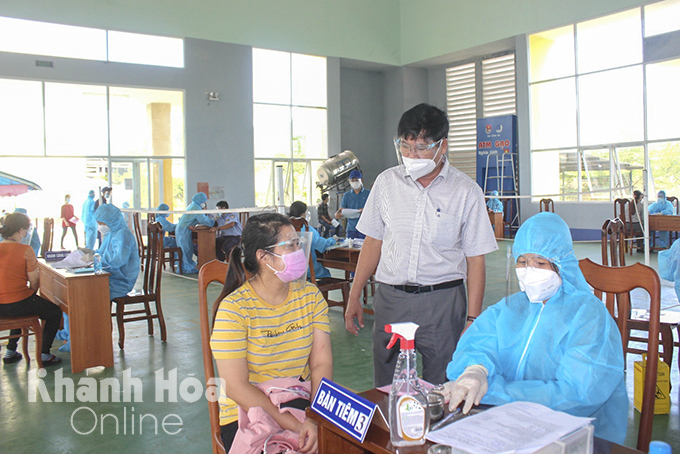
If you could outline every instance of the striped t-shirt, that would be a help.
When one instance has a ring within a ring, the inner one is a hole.
[[[221,302],[216,318],[210,344],[215,360],[246,358],[250,382],[255,385],[271,379],[284,377],[310,379],[310,372],[308,363],[313,341],[313,330],[317,328],[330,334],[327,303],[316,286],[306,282],[291,282],[288,298],[283,304],[276,306],[270,305],[261,300],[251,286],[250,282],[246,282],[243,286],[231,293]],[[238,408],[235,402],[223,394],[220,398],[220,425],[225,425],[237,420]]]

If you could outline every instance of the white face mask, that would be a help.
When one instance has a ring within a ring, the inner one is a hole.
[[[207,203],[203,203],[200,205],[202,209],[206,209],[207,207]]]
[[[351,181],[350,184],[353,190],[357,190],[361,189],[362,185],[362,182],[360,181]]]
[[[108,225],[98,225],[98,230],[102,235],[103,236],[107,234],[111,231]]]
[[[416,180],[434,171],[438,163],[435,163],[434,159],[436,155],[430,159],[421,159],[402,157],[403,164],[408,175],[414,180]]]
[[[525,292],[530,302],[535,303],[541,303],[552,297],[558,290],[562,283],[561,277],[554,271],[545,269],[526,267],[524,268],[516,268],[516,272],[519,282],[520,289]]]

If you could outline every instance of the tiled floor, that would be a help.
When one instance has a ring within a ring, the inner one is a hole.
[[[44,402],[35,377],[35,362],[28,366],[25,361],[12,365],[0,365],[0,452],[101,453],[126,452],[130,453],[153,452],[174,453],[211,452],[207,403],[191,384],[199,384],[202,391],[203,373],[198,316],[197,283],[195,279],[166,274],[163,278],[163,305],[168,326],[168,343],[162,343],[158,334],[148,337],[145,323],[126,324],[126,349],[120,352],[115,346],[115,367],[107,370],[91,370],[87,373],[71,374],[67,354],[58,354],[64,358],[62,385],[57,387],[65,393],[70,382],[76,391],[73,402],[56,402],[55,369],[50,370],[42,382],[52,402]],[[332,338],[334,357],[334,380],[358,392],[372,387],[371,340],[372,316],[365,316],[366,327],[355,337],[345,332],[341,309],[334,307],[331,311]],[[678,410],[680,383],[676,351],[672,372],[671,414],[655,416],[653,439],[665,440],[675,447],[680,447],[680,416]],[[92,383],[101,391],[106,378],[117,378],[123,386],[123,372],[129,369],[132,378],[139,378],[139,401],[125,402],[107,402],[99,395],[86,392]],[[485,307],[496,302],[505,295],[505,243],[501,243],[501,250],[488,256]],[[635,446],[638,414],[632,407],[634,356],[628,355],[627,383],[631,401],[627,445]],[[575,251],[579,259],[588,256],[599,262],[599,243],[576,244]],[[175,399],[163,390],[162,376],[167,381],[176,371],[177,383],[167,386],[173,390],[182,389]],[[671,286],[666,288],[664,306],[672,306],[678,304]],[[216,284],[210,290],[212,298],[216,297],[220,289]],[[38,389],[36,399],[31,399],[31,389]],[[656,268],[656,256],[652,255],[652,266]],[[635,254],[632,259],[641,259],[642,254]],[[680,311],[680,307],[676,306],[670,310]],[[114,346],[118,337],[114,331]]]

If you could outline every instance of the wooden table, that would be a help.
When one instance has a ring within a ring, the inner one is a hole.
[[[113,354],[111,308],[111,302],[109,296],[109,274],[75,274],[49,266],[43,259],[39,259],[38,266],[40,277],[40,295],[58,305],[69,317],[70,342],[71,346],[71,373],[78,373],[87,368],[96,366],[113,367]]]
[[[317,259],[320,264],[328,268],[333,268],[343,270],[347,272],[355,272],[361,250],[360,248],[349,248],[343,247],[329,250],[323,253],[321,257]]]
[[[489,217],[491,224],[494,228],[495,238],[504,238],[503,212],[488,212]]]
[[[658,231],[680,232],[680,216],[676,215],[671,215],[649,214],[649,228],[651,232]],[[668,249],[656,246],[654,247],[650,247],[651,250],[657,250]],[[650,237],[654,238],[653,233]],[[650,242],[651,245],[651,239]]]
[[[392,454],[397,453],[397,448],[391,446],[389,430],[378,415],[374,417],[363,444],[312,410],[308,408],[307,415],[317,423],[319,432],[319,454]],[[598,454],[625,454],[640,453],[640,451],[600,439],[595,437],[593,453]],[[360,395],[379,405],[384,415],[388,418],[388,395],[375,389],[360,393]],[[432,443],[427,442],[423,445],[414,447],[398,448],[398,454],[411,453],[426,454]]]
[[[196,226],[195,231],[197,232],[198,252],[198,267],[199,271],[204,264],[216,259],[216,232],[210,232],[211,227],[203,226]]]

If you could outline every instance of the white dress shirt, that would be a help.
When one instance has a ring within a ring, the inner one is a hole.
[[[445,161],[442,171],[426,188],[406,174],[401,166],[389,168],[377,177],[356,228],[363,234],[382,241],[381,255],[376,274],[376,281],[394,285],[412,284],[419,285],[433,285],[458,279],[466,279],[466,257],[483,255],[498,249],[494,234],[487,212],[482,190],[472,179]]]

